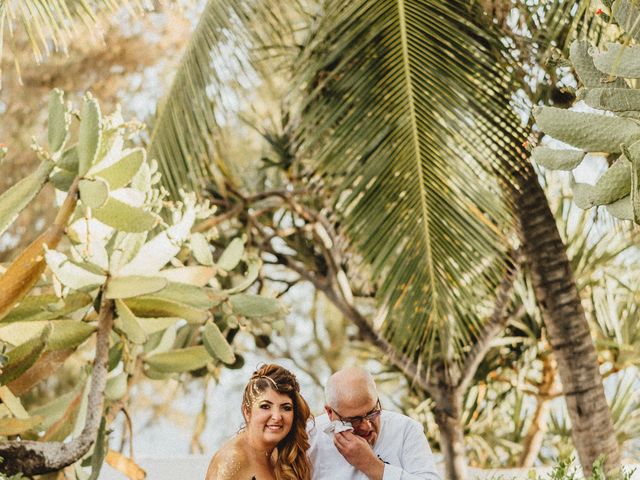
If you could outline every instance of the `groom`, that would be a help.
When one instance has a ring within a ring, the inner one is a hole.
[[[407,416],[382,409],[374,380],[368,372],[360,368],[347,368],[337,372],[330,377],[325,388],[325,414],[316,418],[315,425],[310,428],[310,448],[308,452],[313,466],[312,480],[439,480],[433,457],[421,425]]]

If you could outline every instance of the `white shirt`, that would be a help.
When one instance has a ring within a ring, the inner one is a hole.
[[[384,469],[383,480],[439,480],[440,477],[436,469],[434,459],[421,425],[413,419],[399,413],[383,410],[380,419],[380,427],[377,439],[373,447],[373,451],[385,464]],[[310,448],[308,452],[312,465],[312,480],[367,480],[366,476],[347,462],[334,445],[333,440],[333,433],[324,433],[324,429],[330,422],[327,413],[315,418],[315,426],[311,422],[308,428],[310,439]]]

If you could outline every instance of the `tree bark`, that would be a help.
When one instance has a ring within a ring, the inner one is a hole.
[[[88,407],[84,428],[78,437],[67,443],[59,442],[15,441],[0,444],[0,456],[5,459],[0,465],[0,472],[11,475],[21,473],[27,476],[33,476],[58,471],[82,458],[89,450],[95,441],[103,414],[104,400],[104,390],[106,386],[109,338],[113,323],[113,301],[103,298],[98,319],[98,328],[96,342],[96,350],[91,379],[90,391],[88,397]]]
[[[534,290],[548,334],[548,338],[558,363],[558,369],[572,424],[572,437],[585,474],[590,474],[593,463],[601,454],[605,454],[605,468],[609,471],[618,470],[620,462],[620,454],[602,382],[595,348],[568,258],[547,200],[531,165],[526,165],[521,184],[521,192],[515,195],[516,211],[518,216],[525,255],[530,265]]]
[[[443,455],[446,473],[447,480],[463,480],[468,478],[467,464],[464,446],[464,434],[461,420],[462,408],[461,402],[463,394],[456,388],[452,388],[446,385],[441,385],[435,388],[436,393],[434,397],[435,402],[435,406],[433,411],[436,422],[439,428],[440,440],[440,448]]]

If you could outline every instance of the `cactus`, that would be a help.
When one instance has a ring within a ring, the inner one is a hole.
[[[586,153],[606,154],[615,159],[594,185],[572,183],[575,203],[585,209],[597,206],[605,206],[607,211],[616,218],[640,223],[640,185],[637,172],[640,156],[640,90],[633,88],[634,82],[629,80],[640,78],[640,46],[618,43],[610,43],[603,52],[583,41],[575,41],[571,48],[570,59],[582,84],[577,98],[593,109],[602,110],[602,114],[590,113],[546,107],[535,108],[534,114],[538,127],[545,133],[579,150],[556,150],[545,147],[536,147],[531,158],[546,168],[554,170],[572,170],[580,164]],[[640,17],[640,7],[631,0],[616,0],[610,5],[611,16],[633,41],[638,42],[640,38],[640,28],[637,21]]]
[[[243,293],[259,275],[260,259],[244,249],[244,240],[235,238],[215,262],[208,242],[215,232],[192,233],[193,226],[213,212],[206,204],[196,204],[195,196],[185,194],[182,203],[168,207],[158,185],[157,165],[147,159],[144,149],[127,147],[132,131],[117,114],[103,116],[96,98],[85,96],[76,143],[69,147],[71,115],[61,91],[53,91],[49,105],[48,149],[36,148],[42,163],[33,174],[0,196],[0,233],[9,226],[48,181],[66,196],[54,223],[16,258],[0,278],[0,390],[0,399],[20,407],[0,409],[0,473],[34,475],[61,470],[69,464],[90,465],[95,479],[105,456],[105,411],[124,399],[133,375],[139,367],[149,378],[160,379],[207,368],[214,374],[223,366],[238,363],[233,347],[227,342],[227,330],[241,324],[251,330],[273,322],[287,312],[277,300]],[[35,372],[45,364],[53,371],[91,338],[95,337],[95,358],[89,374],[80,378],[66,409],[50,406],[50,417],[23,409],[20,397],[26,390],[17,388],[17,382],[32,386],[42,380]],[[216,287],[218,272],[237,279],[227,291]],[[65,234],[71,247],[58,248]],[[245,276],[233,272],[246,267]],[[62,443],[71,434],[73,440]],[[171,217],[167,224],[161,219]]]

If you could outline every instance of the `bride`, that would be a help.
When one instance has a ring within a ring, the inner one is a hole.
[[[311,466],[306,454],[309,444],[306,428],[307,421],[311,416],[308,405],[300,393],[299,385],[294,375],[283,367],[273,364],[267,364],[255,371],[245,389],[242,402],[242,411],[245,422],[243,429],[214,455],[209,466],[205,480],[309,480],[311,476]]]

